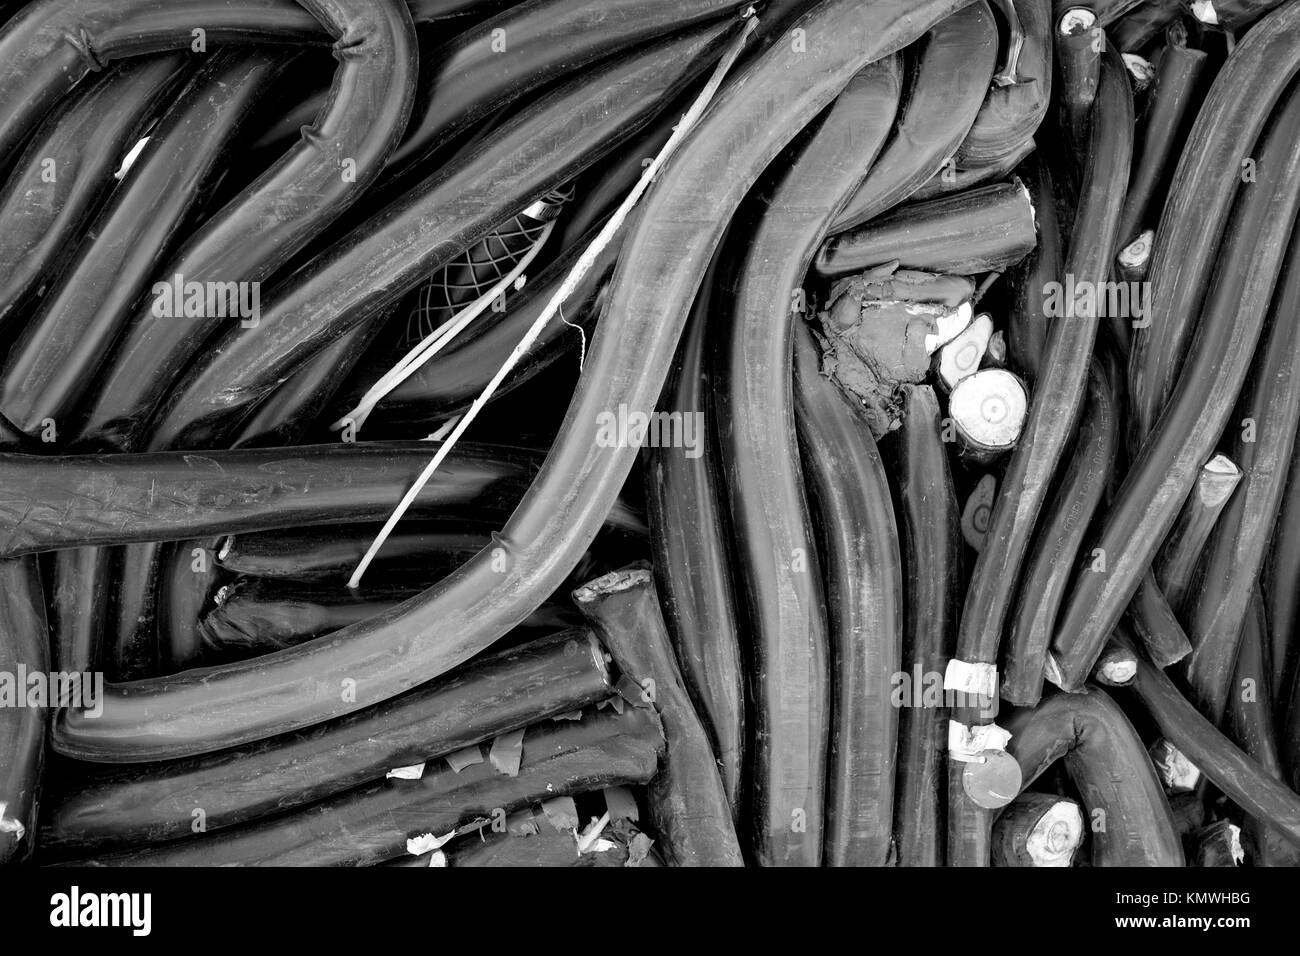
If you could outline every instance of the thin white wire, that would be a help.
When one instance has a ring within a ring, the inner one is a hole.
[[[386,539],[467,429],[509,373],[532,346],[563,303],[586,275],[603,249],[608,245],[657,174],[702,116],[758,22],[752,7],[745,10],[746,26],[719,63],[709,81],[684,115],[666,144],[646,168],[635,186],[575,264],[565,280],[504,363],[473,403],[400,502],[364,555],[348,582],[349,589],[358,587],[362,577]]]
[[[545,224],[532,245],[511,270],[471,303],[461,309],[412,348],[362,396],[356,407],[330,426],[331,430],[343,430],[350,422],[358,431],[378,403],[452,341],[500,295],[517,285],[524,276],[525,270],[537,256],[556,223],[551,221]]]
[[[456,415],[440,425],[435,431],[428,436],[425,440],[440,441],[447,435],[460,419],[461,416]]]

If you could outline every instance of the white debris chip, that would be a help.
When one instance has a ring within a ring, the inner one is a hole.
[[[1107,682],[1116,686],[1123,686],[1133,681],[1137,672],[1137,664],[1135,660],[1121,658],[1106,661],[1099,668],[1100,676]]]
[[[1072,800],[1061,800],[1048,809],[1036,823],[1026,839],[1026,851],[1036,867],[1070,867],[1076,850],[1081,845],[1083,834],[1083,818],[1079,805]]]
[[[639,818],[639,810],[634,797],[629,789],[621,786],[606,788],[603,792],[607,809],[612,820],[625,819],[636,822]]]
[[[936,332],[926,335],[924,341],[927,354],[932,354],[961,334],[971,323],[973,318],[973,308],[970,302],[962,302],[955,308],[949,309],[936,316]]]
[[[541,806],[544,816],[556,831],[576,830],[580,823],[576,806],[572,797],[563,796],[544,801]],[[548,790],[552,787],[548,783]]]
[[[518,777],[522,756],[522,746],[525,732],[523,728],[499,736],[493,740],[489,753],[489,759],[492,765],[497,772],[510,777]]]
[[[939,350],[939,374],[941,381],[951,390],[962,380],[978,371],[988,349],[989,342],[993,334],[993,323],[990,314],[982,313],[965,329]]]
[[[1149,753],[1158,775],[1166,791],[1173,793],[1183,793],[1195,790],[1201,778],[1201,772],[1185,755],[1166,739],[1162,738],[1153,743]]]
[[[431,833],[427,833],[408,839],[406,845],[407,851],[409,855],[419,856],[432,851],[438,850],[457,835],[457,831],[453,830],[440,837]]]
[[[419,763],[414,765],[399,767],[389,770],[386,774],[386,779],[393,778],[407,780],[418,780],[422,778],[425,767],[425,763]]]
[[[445,759],[453,771],[458,774],[469,766],[483,763],[484,759],[480,746],[476,744],[447,755]]]
[[[4,816],[7,808],[7,803],[0,801],[0,833],[13,834],[16,840],[21,840],[24,836],[26,831],[23,823],[17,819]]]
[[[969,726],[957,721],[949,720],[949,758],[962,762],[973,762],[981,759],[979,755],[987,750],[1004,751],[1012,736],[1008,731],[994,724]]]
[[[1234,863],[1239,866],[1244,862],[1245,857],[1244,850],[1241,843],[1241,830],[1239,826],[1235,824],[1230,824],[1229,829],[1230,851]]]
[[[945,691],[956,691],[986,699],[994,697],[997,693],[997,670],[994,664],[962,661],[958,659],[951,659],[946,668],[943,687]]]
[[[615,848],[615,844],[608,840],[601,838],[601,834],[610,821],[610,814],[608,811],[598,819],[593,818],[587,827],[580,833],[576,833],[577,847],[578,854],[593,852],[605,852]]]
[[[1053,653],[1049,650],[1045,656],[1044,665],[1044,678],[1055,686],[1060,688],[1064,678],[1059,663]]]

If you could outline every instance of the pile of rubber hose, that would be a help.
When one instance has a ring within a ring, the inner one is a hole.
[[[1029,866],[1300,866],[1300,36],[1300,2],[969,0],[30,0],[0,12],[0,864],[48,866]]]

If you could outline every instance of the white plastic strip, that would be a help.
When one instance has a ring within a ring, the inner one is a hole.
[[[975,762],[982,752],[991,750],[1004,751],[1012,736],[1009,732],[995,724],[969,726],[957,721],[949,720],[949,758],[962,762]]]
[[[451,840],[457,835],[458,831],[454,830],[440,837],[427,833],[408,839],[406,846],[408,854],[418,856],[431,851],[437,850]]]
[[[425,769],[425,763],[418,764],[394,768],[386,772],[386,779],[421,780]]]
[[[1044,678],[1056,687],[1061,688],[1064,678],[1058,662],[1054,654],[1050,650],[1045,654],[1044,665]]]
[[[997,686],[998,678],[996,665],[976,662],[972,663],[952,658],[947,665],[944,680],[944,691],[956,691],[986,699],[993,697],[997,694]]]
[[[1172,793],[1187,793],[1197,789],[1202,776],[1201,771],[1177,748],[1165,738],[1160,738],[1150,747],[1149,754],[1158,776],[1166,791]]]
[[[341,430],[350,423],[359,430],[378,403],[452,341],[475,319],[479,316],[501,295],[513,288],[522,288],[526,269],[538,255],[554,227],[555,222],[548,222],[543,227],[533,244],[511,270],[480,296],[460,310],[411,349],[363,395],[356,407],[330,426],[332,430]]]
[[[457,415],[442,424],[426,438],[426,440],[441,441],[455,426],[461,416]]]
[[[1244,862],[1245,858],[1244,850],[1241,841],[1241,828],[1235,824],[1229,824],[1229,835],[1230,853],[1234,863],[1240,866]]]
[[[14,834],[16,840],[20,840],[24,837],[26,830],[24,824],[19,820],[15,818],[9,818],[4,815],[8,805],[4,802],[0,800],[0,833]]]
[[[1215,7],[1211,0],[1194,0],[1191,4],[1191,11],[1194,17],[1201,22],[1210,25],[1217,25],[1219,21]]]
[[[662,149],[643,170],[642,176],[590,245],[586,248],[564,281],[502,366],[477,398],[402,499],[364,555],[348,582],[348,588],[357,588],[366,570],[386,539],[462,436],[510,372],[531,348],[543,330],[594,264],[601,251],[608,246],[661,169],[700,120],[759,22],[754,10],[750,6],[744,13],[746,25],[717,66],[708,83],[696,98]]]
[[[613,847],[612,843],[605,847],[598,847],[597,843],[608,843],[600,840],[601,834],[610,821],[610,814],[608,810],[599,820],[594,820],[582,833],[576,835],[577,845],[577,851],[579,855],[588,852],[602,852]]]

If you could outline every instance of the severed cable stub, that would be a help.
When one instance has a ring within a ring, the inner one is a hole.
[[[968,545],[977,552],[982,551],[987,532],[991,522],[991,517],[996,498],[997,480],[993,474],[985,474],[979,481],[966,502],[960,520],[960,525],[963,537]]]
[[[1120,251],[1117,256],[1117,266],[1121,278],[1127,281],[1139,281],[1147,275],[1153,252],[1155,235],[1154,230],[1147,229]]]
[[[1122,59],[1131,80],[1135,92],[1141,93],[1148,89],[1154,81],[1156,74],[1156,68],[1149,60],[1136,54],[1124,53]]]
[[[1013,449],[1021,434],[1028,412],[1028,396],[1025,386],[1018,376],[1004,369],[987,367],[958,381],[950,394],[949,408],[963,455],[976,461],[985,462]]]
[[[1012,802],[1019,793],[1023,779],[1019,764],[1012,756],[1004,751],[986,751],[981,754],[982,762],[968,762],[964,765],[962,775],[963,789],[976,805],[989,810],[999,809]]]
[[[1012,734],[995,724],[965,725],[958,721],[949,720],[949,760],[962,763],[962,785],[967,795],[976,805],[986,809],[998,809],[1012,802],[1020,792],[1023,780],[1019,764],[1005,749]]]
[[[1096,25],[1097,17],[1093,11],[1084,7],[1074,7],[1064,12],[1058,22],[1058,31],[1063,36],[1077,36],[1091,30]]]
[[[1111,644],[1103,651],[1092,671],[1092,678],[1105,686],[1118,687],[1127,686],[1135,679],[1138,668],[1138,662],[1133,652],[1127,648],[1119,645]]]
[[[1149,755],[1164,788],[1168,793],[1185,793],[1195,791],[1201,781],[1201,771],[1176,747],[1165,738],[1160,738],[1149,748]]]
[[[1201,23],[1212,26],[1217,26],[1219,22],[1217,12],[1213,3],[1211,0],[1194,0],[1190,5],[1192,15]]]
[[[936,363],[939,380],[944,387],[951,390],[965,378],[977,372],[986,354],[993,331],[993,323],[990,314],[981,313],[962,331],[939,349]]]

